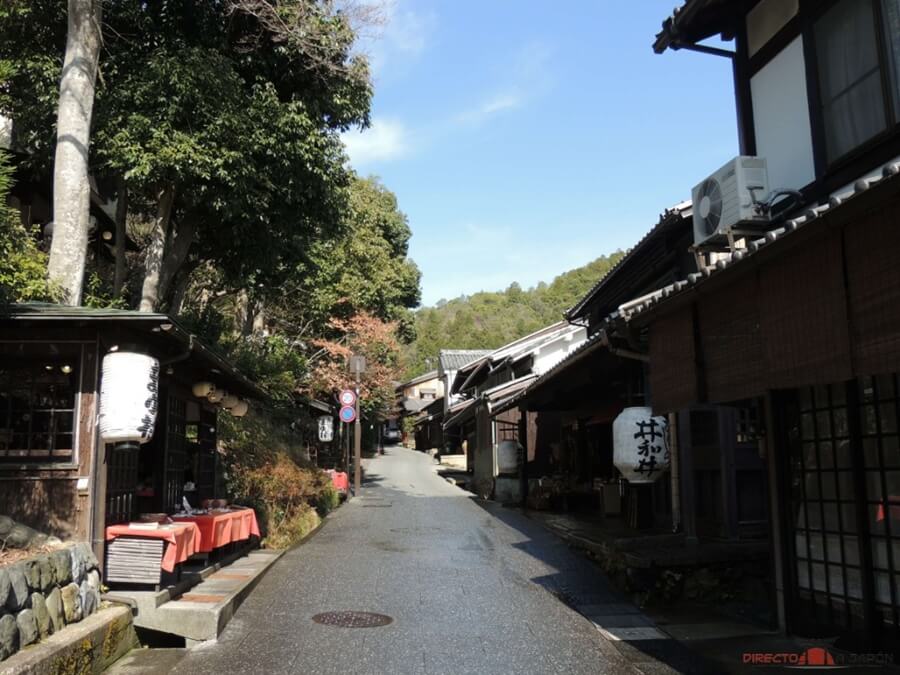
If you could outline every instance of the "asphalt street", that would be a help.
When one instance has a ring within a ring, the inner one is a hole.
[[[478,500],[439,477],[429,456],[401,448],[389,448],[386,455],[368,461],[362,494],[335,512],[317,534],[282,557],[246,600],[218,641],[188,650],[173,671],[185,675],[237,673],[653,673],[689,669],[672,660],[668,665],[635,650],[632,655],[604,637],[592,623],[564,602],[574,597],[595,606],[623,607],[627,601],[611,590],[595,566],[534,522],[516,512]],[[392,623],[382,627],[348,628],[317,624],[311,617],[324,611],[371,611],[392,617]]]

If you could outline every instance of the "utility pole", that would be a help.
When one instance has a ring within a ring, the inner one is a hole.
[[[360,493],[361,483],[361,435],[360,402],[359,398],[360,392],[360,382],[362,373],[364,373],[366,368],[366,361],[364,356],[355,355],[350,357],[350,370],[354,374],[356,398],[355,405],[354,440],[354,492],[357,497]]]

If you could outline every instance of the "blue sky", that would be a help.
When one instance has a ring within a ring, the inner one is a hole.
[[[482,290],[502,290],[515,280],[526,288],[636,241],[657,221],[660,211],[690,196],[690,188],[738,152],[730,60],[681,50],[655,56],[650,43],[677,0],[571,0],[555,3],[532,0],[396,0],[388,9],[388,22],[378,37],[363,45],[374,65],[375,81],[372,127],[363,133],[354,130],[344,135],[353,166],[363,175],[377,175],[397,196],[414,232],[409,253],[422,269],[423,305]]]

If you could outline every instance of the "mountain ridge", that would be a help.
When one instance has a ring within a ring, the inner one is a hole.
[[[416,377],[437,367],[437,357],[441,349],[495,349],[563,318],[563,313],[584,296],[625,254],[621,249],[556,276],[550,283],[542,282],[525,290],[515,281],[503,291],[484,291],[440,301],[433,306],[415,310],[416,339],[405,348],[406,374],[408,378]]]

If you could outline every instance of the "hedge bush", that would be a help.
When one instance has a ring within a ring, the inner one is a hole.
[[[271,548],[287,548],[299,541],[320,524],[321,518],[338,505],[339,500],[329,475],[313,466],[300,455],[297,449],[284,441],[290,436],[259,412],[235,422],[230,420],[220,425],[220,442],[226,465],[226,489],[234,501],[256,508],[262,532],[264,546]]]

